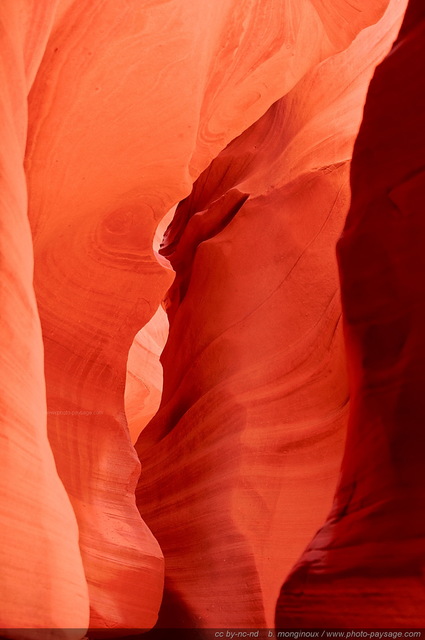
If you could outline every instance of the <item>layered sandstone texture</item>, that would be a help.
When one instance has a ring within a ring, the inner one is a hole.
[[[338,248],[351,392],[350,422],[341,478],[331,515],[302,556],[282,590],[277,611],[277,626],[405,627],[425,627],[425,490],[423,474],[425,449],[423,375],[425,356],[424,326],[425,261],[423,248],[425,231],[423,214],[425,202],[425,87],[418,79],[425,72],[425,8],[421,1],[411,0],[400,35],[391,52],[376,71],[369,90],[362,124],[355,148],[351,174],[352,204]]]
[[[82,637],[87,630],[149,629],[159,618],[161,626],[271,626],[280,586],[330,507],[342,454],[348,395],[334,247],[350,202],[349,165],[368,84],[374,69],[389,50],[406,4],[403,0],[91,0],[2,0],[0,8],[0,136],[1,279],[0,422],[2,469],[0,519],[0,634],[32,638],[34,629],[57,629],[52,635]],[[409,269],[420,267],[419,236],[411,232],[418,251],[382,270],[387,292],[396,288],[419,336],[418,278],[404,285]],[[348,304],[362,309],[357,286],[375,286],[365,276],[368,263],[375,270],[372,238],[365,264],[348,244],[340,256],[355,254],[344,285],[349,328],[349,363],[360,341]],[[413,393],[406,381],[420,367],[420,343],[405,339],[406,368],[398,371],[405,410]],[[385,224],[394,249],[406,252],[409,215],[404,237],[377,208],[374,225]],[[382,150],[382,171],[376,179],[384,191],[384,172],[402,170],[404,158],[393,164]],[[402,96],[388,90],[406,127],[418,126],[414,114],[402,114]],[[364,170],[381,171],[368,152],[353,175],[354,188]],[[159,223],[175,214],[158,255]],[[370,427],[370,466],[380,438]],[[400,147],[408,158],[407,129],[399,131]],[[395,195],[407,208],[412,200],[403,189]],[[410,488],[418,470],[398,479]],[[401,91],[414,90],[407,72]],[[422,56],[419,39],[405,36]],[[393,303],[386,292],[382,309]],[[413,435],[403,446],[415,448]],[[419,495],[419,479],[410,508]]]
[[[51,28],[54,6],[52,2],[41,11],[39,3],[29,3],[18,0],[5,0],[0,6],[0,226],[1,313],[0,386],[0,449],[1,463],[0,486],[0,628],[42,627],[85,628],[88,623],[88,594],[78,543],[78,527],[69,499],[58,476],[53,455],[47,439],[46,418],[46,398],[43,367],[43,346],[41,328],[33,286],[33,248],[28,216],[26,181],[23,165],[27,125],[27,98]]]
[[[165,301],[170,324],[169,338],[161,358],[164,371],[164,386],[160,409],[135,444],[143,465],[136,497],[141,513],[158,540],[166,558],[165,592],[159,626],[273,626],[276,600],[282,583],[299,555],[329,512],[341,461],[347,414],[348,395],[335,248],[348,208],[350,195],[349,172],[353,144],[360,122],[367,88],[376,64],[382,60],[396,37],[406,3],[392,2],[382,20],[366,30],[345,50],[314,66],[248,130],[232,142],[198,178],[189,197],[180,204],[165,237],[160,253],[169,260],[177,275]]]
[[[190,192],[193,181],[228,142],[256,120],[279,97],[301,78],[305,70],[348,42],[353,34],[333,35],[334,15],[307,3],[255,0],[194,3],[187,0],[148,3],[87,0],[60,4],[29,99],[29,123],[25,163],[35,258],[34,286],[43,331],[49,436],[59,475],[69,495],[79,524],[80,546],[90,597],[90,627],[150,627],[155,623],[163,588],[163,559],[161,550],[136,508],[134,492],[140,466],[130,440],[125,413],[124,392],[128,352],[137,331],[152,317],[172,280],[171,272],[157,262],[152,245],[156,226],[169,209]],[[375,5],[353,17],[355,31],[379,16],[383,7]]]

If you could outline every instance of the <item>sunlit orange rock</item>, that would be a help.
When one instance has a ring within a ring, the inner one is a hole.
[[[272,106],[258,122],[228,146],[198,179],[190,196],[179,205],[161,251],[177,272],[166,302],[171,332],[161,359],[164,370],[164,388],[160,410],[135,444],[143,466],[137,493],[141,513],[159,541],[167,561],[164,599],[159,626],[244,627],[273,626],[276,601],[283,579],[330,509],[341,461],[348,400],[335,248],[350,202],[349,164],[367,89],[373,70],[390,48],[400,23],[404,3],[395,1],[379,24],[364,31],[347,50],[314,67],[286,96]]]
[[[153,315],[171,281],[171,274],[156,261],[151,244],[157,224],[169,209],[189,193],[194,179],[230,141],[258,119],[274,101],[291,89],[310,67],[347,44],[353,33],[380,16],[387,2],[358,2],[345,34],[334,35],[335,14],[309,2],[282,4],[281,0],[223,0],[219,3],[197,3],[187,0],[130,2],[69,0],[59,3],[49,40],[29,99],[29,123],[26,159],[30,216],[35,251],[35,289],[44,338],[49,436],[58,470],[73,505],[79,525],[81,551],[90,594],[91,628],[150,627],[155,621],[162,594],[163,557],[160,549],[135,507],[134,490],[140,465],[132,448],[124,410],[124,393],[127,355],[135,335]]]
[[[307,548],[282,590],[277,611],[277,626],[372,628],[425,628],[425,489],[423,472],[425,451],[423,373],[425,358],[424,326],[425,262],[424,246],[425,164],[425,88],[418,78],[423,76],[425,68],[425,7],[421,1],[411,0],[399,38],[387,58],[378,68],[371,83],[360,133],[356,143],[351,174],[352,204],[338,249],[352,400],[348,435],[340,482],[330,517]]]
[[[395,1],[389,17],[350,46],[357,33],[380,19],[389,0],[221,0],[213,3],[184,0],[3,0],[1,7],[0,163],[2,351],[0,356],[2,461],[0,628],[25,627],[75,629],[74,637],[82,636],[88,623],[93,631],[148,628],[155,624],[163,592],[164,549],[167,569],[163,616],[167,625],[271,625],[278,587],[327,511],[341,454],[347,391],[333,248],[348,205],[348,165],[370,73],[391,42],[391,25],[404,3]],[[164,250],[178,273],[167,303],[172,332],[164,353],[165,383],[161,410],[146,429],[145,423],[157,403],[161,385],[157,357],[166,332],[164,317],[148,326],[174,277],[167,263],[157,259],[154,239],[160,220],[191,192],[193,183],[205,169],[189,200],[180,206]],[[154,533],[141,518],[134,496],[141,465],[131,443],[142,430],[138,448],[144,466],[137,505]]]
[[[161,398],[163,379],[162,367],[160,363],[160,355],[165,345],[168,334],[168,322],[167,315],[161,305],[149,322],[139,331],[134,340],[128,357],[125,393],[125,411],[132,442],[136,441],[141,432],[158,410]]]
[[[55,4],[5,0],[0,7],[1,54],[0,61],[0,205],[1,228],[0,239],[0,276],[1,339],[0,360],[0,451],[1,463],[0,486],[0,625],[0,635],[19,636],[13,627],[81,629],[62,633],[61,637],[83,637],[88,623],[88,602],[87,587],[78,546],[78,532],[76,520],[64,488],[58,477],[46,430],[46,396],[43,368],[43,347],[40,325],[32,283],[33,273],[33,250],[27,215],[27,195],[23,162],[26,138],[27,116],[26,100],[49,33]],[[31,637],[46,637],[41,631]]]

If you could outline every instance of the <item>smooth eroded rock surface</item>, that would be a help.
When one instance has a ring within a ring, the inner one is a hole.
[[[25,163],[35,258],[35,289],[44,338],[49,436],[58,470],[76,513],[80,534],[80,546],[90,593],[91,628],[148,627],[154,624],[162,595],[163,561],[161,550],[137,512],[133,492],[140,468],[127,431],[124,401],[127,355],[135,335],[152,316],[171,281],[171,274],[155,260],[152,243],[157,224],[167,211],[190,192],[193,181],[229,141],[257,120],[275,100],[292,88],[311,66],[346,45],[346,39],[332,39],[327,21],[310,1],[253,0],[194,3],[184,0],[117,3],[113,0],[65,1],[59,3],[52,29],[29,99],[29,128]],[[380,16],[387,3],[383,1],[361,3],[350,21],[347,37]]]
[[[412,0],[400,36],[387,58],[377,69],[369,90],[362,124],[355,148],[351,174],[352,204],[338,249],[352,398],[348,436],[341,478],[330,517],[305,551],[282,590],[277,611],[277,626],[311,626],[404,628],[425,626],[425,494],[423,471],[425,447],[424,428],[425,410],[422,377],[425,355],[424,332],[424,273],[425,129],[424,125],[425,91],[423,83],[418,81],[425,69],[425,10],[422,2]]]
[[[159,541],[166,558],[165,594],[159,626],[243,627],[273,626],[276,601],[282,582],[295,561],[329,511],[342,456],[348,400],[335,248],[349,206],[349,163],[369,80],[376,65],[388,51],[397,33],[404,6],[394,1],[380,24],[365,30],[347,50],[313,67],[286,96],[274,104],[260,120],[226,148],[198,179],[190,196],[179,205],[161,251],[177,272],[166,302],[171,332],[161,359],[164,370],[164,387],[160,411],[142,433],[136,445],[143,466],[137,494],[140,511]]]
[[[57,473],[46,430],[46,393],[44,380],[42,335],[32,283],[33,273],[33,250],[27,214],[27,194],[23,162],[25,148],[27,121],[26,98],[50,31],[55,4],[6,0],[0,6],[0,31],[1,35],[0,82],[0,276],[1,337],[0,362],[0,449],[1,463],[0,486],[0,629],[10,629],[0,633],[15,637],[20,634],[12,629],[26,627],[31,629],[56,627],[70,630],[61,633],[61,637],[83,637],[88,623],[88,594],[78,544],[78,527],[69,500]],[[42,630],[39,635],[34,631],[32,637],[44,638]]]
[[[0,9],[0,160],[2,349],[0,353],[2,466],[0,628],[28,628],[20,637],[30,638],[33,627],[81,637],[89,623],[92,634],[153,627],[164,594],[159,626],[271,626],[280,585],[329,509],[342,453],[347,407],[347,388],[334,246],[349,204],[349,163],[370,75],[391,45],[405,2],[390,0],[125,0],[3,0]],[[161,305],[165,297],[171,332],[162,357],[164,387],[160,411],[146,427],[159,402],[162,385],[158,356],[168,331]],[[161,254],[156,253],[161,224],[181,200]],[[409,182],[392,192],[394,207],[411,210]],[[356,305],[356,284],[343,283],[350,304]],[[341,244],[341,261],[350,263],[351,240]],[[407,178],[421,189],[419,165]],[[135,496],[141,463],[132,443],[140,432],[137,448],[144,469]],[[406,43],[423,53],[407,26]],[[418,471],[401,479],[410,487]],[[406,112],[408,127],[418,122]],[[352,278],[365,277],[361,267]]]
[[[168,318],[162,306],[160,306],[152,318],[137,334],[130,349],[127,366],[127,374],[125,392],[125,409],[131,440],[135,442],[143,429],[149,422],[158,410],[161,398],[163,382],[163,371],[160,362],[160,357],[168,336]]]

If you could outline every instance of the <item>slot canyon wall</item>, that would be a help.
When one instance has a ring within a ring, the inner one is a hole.
[[[277,626],[327,626],[337,608],[349,626],[359,622],[361,595],[373,593],[365,619],[369,625],[423,624],[423,524],[417,513],[423,503],[421,409],[421,226],[418,209],[423,195],[423,90],[416,80],[423,56],[424,10],[412,1],[397,45],[377,70],[369,92],[350,177],[350,165],[370,80],[397,37],[408,0],[229,0],[190,2],[186,0],[3,0],[0,9],[0,104],[1,312],[0,393],[2,450],[0,529],[0,630],[5,637],[69,637],[152,628],[273,627],[277,602]],[[344,340],[335,247],[351,208],[338,249],[345,327]],[[343,459],[342,471],[331,517],[315,538],[331,507]],[[348,361],[351,399],[348,436],[343,457],[349,406]],[[170,219],[158,254],[158,239]]]
[[[351,378],[351,404],[349,428],[340,481],[330,517],[308,547],[281,591],[277,611],[277,626],[304,626],[425,627],[425,577],[424,410],[422,376],[424,357],[424,285],[425,269],[422,236],[425,192],[425,130],[423,124],[425,109],[425,87],[417,78],[418,68],[425,69],[425,6],[414,0],[409,6],[401,33],[390,54],[377,69],[369,89],[363,120],[354,151],[351,177],[352,203],[338,247],[347,352]]]
[[[166,557],[166,596],[160,622],[172,626],[273,626],[276,601],[284,578],[329,512],[341,462],[348,398],[335,248],[347,212],[350,194],[349,173],[353,140],[360,123],[364,98],[373,69],[396,36],[403,4],[397,2],[377,25],[365,31],[348,49],[316,66],[254,125],[229,145],[198,179],[190,196],[179,205],[161,251],[177,272],[166,302],[171,331],[162,357],[164,386],[160,410],[142,433],[136,446],[143,466],[137,493],[140,512],[157,538]],[[173,528],[169,527],[169,514],[173,512]]]

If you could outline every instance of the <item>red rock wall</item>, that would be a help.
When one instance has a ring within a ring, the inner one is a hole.
[[[392,51],[376,71],[369,90],[362,124],[355,148],[351,174],[352,204],[338,249],[352,400],[348,435],[340,482],[331,515],[304,553],[282,590],[277,611],[277,626],[405,627],[425,627],[425,490],[423,474],[425,449],[423,375],[425,352],[423,333],[425,314],[424,304],[425,268],[423,247],[425,184],[424,172],[425,162],[425,88],[420,79],[425,69],[425,8],[421,1],[411,0],[400,36]]]
[[[75,627],[85,629],[88,623],[88,604],[87,587],[78,546],[78,527],[69,500],[55,469],[55,462],[47,439],[46,420],[46,397],[43,368],[43,345],[39,318],[32,284],[33,272],[33,247],[27,213],[27,194],[23,161],[25,149],[27,122],[26,99],[51,28],[55,3],[26,2],[22,0],[5,0],[0,7],[0,140],[0,259],[1,281],[0,293],[1,325],[0,374],[0,447],[1,463],[0,486],[0,628],[19,628],[25,626],[70,628]]]
[[[230,140],[254,122],[276,99],[295,85],[309,67],[345,45],[352,35],[334,41],[329,24],[310,2],[281,4],[280,0],[224,0],[219,3],[195,3],[184,0],[117,3],[113,0],[67,1],[59,3],[53,26],[29,99],[29,124],[25,163],[35,258],[35,291],[43,331],[49,435],[59,474],[71,500],[79,524],[80,547],[90,594],[91,627],[148,627],[154,624],[162,594],[163,559],[159,546],[142,521],[134,503],[134,489],[140,466],[131,444],[123,408],[127,354],[136,333],[153,315],[172,278],[157,262],[151,249],[155,228],[169,208],[189,193],[193,181]],[[354,31],[379,17],[387,3],[381,0],[371,5],[362,0],[353,22]]]
[[[349,163],[366,93],[374,67],[386,54],[397,33],[405,4],[394,1],[381,23],[364,31],[349,49],[316,66],[286,96],[272,106],[258,122],[228,146],[198,179],[190,196],[181,203],[166,234],[162,254],[169,259],[177,274],[166,303],[171,332],[161,359],[164,370],[164,387],[160,411],[141,434],[136,446],[143,466],[137,496],[142,514],[159,541],[166,559],[165,597],[160,618],[161,626],[273,626],[275,606],[280,586],[299,554],[329,511],[342,455],[348,401],[335,248],[349,205]]]
[[[405,2],[393,0],[388,15],[375,27],[389,0],[221,0],[217,2],[184,0],[3,0],[1,7],[0,160],[2,349],[0,354],[2,462],[1,552],[0,627],[75,628],[81,637],[88,623],[92,629],[146,628],[154,625],[163,595],[164,551],[167,569],[164,614],[169,625],[262,625],[272,623],[275,600],[284,577],[327,512],[342,451],[347,394],[334,247],[349,203],[348,169],[366,88],[374,66],[388,49]],[[157,372],[147,375],[156,349],[149,340],[163,332],[157,327],[134,336],[151,320],[172,281],[172,272],[157,260],[152,242],[159,222],[175,204],[187,196],[202,172],[191,196],[180,207],[167,239],[166,252],[178,273],[167,303],[172,330],[163,358],[165,374],[162,407],[152,423],[143,429],[159,388]],[[144,468],[138,492],[139,509],[154,533],[141,518],[134,500],[140,462],[131,444],[126,409],[133,438],[143,428],[138,447]],[[128,373],[140,371],[139,382],[125,394],[128,352],[133,343]],[[146,375],[150,392],[136,401]]]

